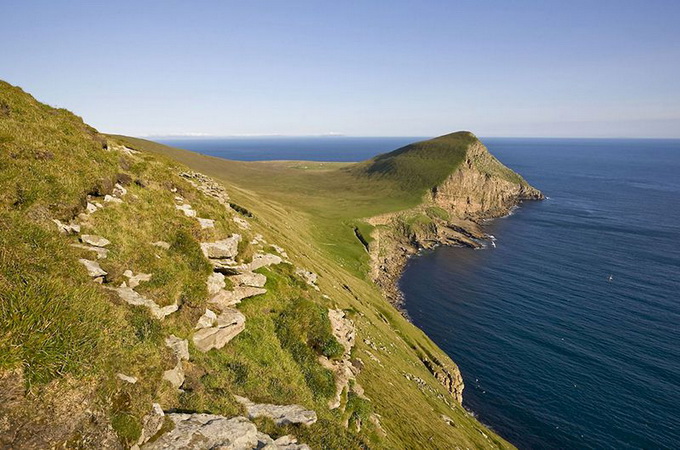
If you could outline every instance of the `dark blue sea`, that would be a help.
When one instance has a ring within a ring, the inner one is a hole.
[[[520,448],[678,448],[680,444],[680,140],[499,139],[481,139],[500,160],[517,171],[549,197],[546,201],[525,203],[510,216],[487,223],[487,231],[496,237],[495,246],[484,249],[440,248],[412,259],[400,283],[410,317],[459,364],[465,381],[464,404],[483,421]],[[272,138],[241,142],[174,141],[169,144],[231,159],[305,159],[346,161],[359,160],[399,147],[418,138]]]

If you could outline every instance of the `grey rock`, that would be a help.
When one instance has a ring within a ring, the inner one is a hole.
[[[80,241],[87,244],[97,247],[105,247],[111,243],[109,240],[97,235],[90,235],[84,234],[80,236]]]
[[[207,284],[208,293],[212,295],[216,294],[226,286],[224,274],[215,272],[208,277]]]
[[[223,416],[207,414],[166,414],[175,425],[173,430],[162,435],[153,442],[145,444],[141,447],[146,450],[177,450],[181,449],[200,450],[210,449],[231,450],[256,449],[258,445],[257,427],[245,417],[236,417],[229,419]]]
[[[240,286],[263,287],[266,283],[267,279],[265,275],[257,273],[251,272],[245,272],[238,275],[232,276],[229,278],[235,285]]]
[[[208,302],[215,305],[219,308],[223,310],[240,303],[243,299],[266,293],[266,289],[247,286],[239,286],[230,291],[222,289],[215,294]]]
[[[234,218],[233,216],[233,221],[241,228],[245,230],[249,229],[250,228],[250,224],[244,219],[236,216]]]
[[[92,203],[88,202],[87,202],[85,210],[86,210],[87,214],[91,214],[97,211],[98,207]]]
[[[107,276],[107,272],[104,271],[97,262],[85,259],[79,259],[78,261],[86,267],[89,276],[95,278]]]
[[[193,340],[194,344],[199,351],[206,352],[212,349],[220,349],[245,329],[245,317],[239,310],[226,308],[214,321],[214,326],[199,329],[193,336]]]
[[[202,229],[214,228],[215,221],[211,219],[203,218],[197,218],[198,221]]]
[[[188,346],[188,342],[186,339],[182,339],[174,335],[169,335],[165,340],[165,345],[172,350],[176,357],[179,361],[184,360],[189,360],[190,356]]]
[[[317,416],[315,411],[306,409],[300,405],[286,405],[258,404],[251,401],[247,398],[235,395],[235,399],[246,408],[249,418],[267,417],[273,420],[276,425],[298,424],[311,425],[317,421]]]
[[[196,213],[189,204],[184,204],[180,205],[176,205],[175,208],[181,211],[188,217],[196,217]]]
[[[178,310],[178,305],[174,304],[163,307],[161,307],[153,301],[139,294],[131,288],[126,286],[115,288],[110,288],[118,293],[119,297],[124,301],[131,305],[148,307],[153,316],[160,320],[164,319],[168,315]]]
[[[209,328],[215,326],[217,320],[217,316],[214,312],[207,308],[206,311],[199,319],[196,325],[195,329]]]
[[[294,272],[308,284],[317,290],[319,290],[318,285],[317,287],[318,276],[316,273],[306,270],[302,269],[298,269]]]
[[[279,264],[283,262],[282,258],[276,255],[271,254],[267,253],[265,254],[259,253],[254,255],[252,261],[248,264],[242,267],[244,271],[245,270],[253,271],[266,266],[275,265]]]
[[[173,369],[167,370],[163,373],[163,379],[169,382],[173,387],[177,389],[181,388],[181,387],[184,382],[185,378],[182,365],[179,362]]]
[[[118,373],[116,376],[121,380],[127,382],[131,384],[133,384],[137,383],[138,379],[135,377],[129,376],[122,373]]]
[[[237,234],[233,234],[228,238],[219,241],[213,242],[201,243],[201,248],[205,256],[210,259],[217,259],[230,258],[232,259],[236,257],[238,253],[238,245],[241,240],[241,236]]]
[[[123,203],[123,200],[108,194],[104,196],[104,202],[109,203]]]
[[[81,230],[80,225],[76,224],[65,224],[56,219],[53,219],[53,221],[57,226],[60,232],[64,234],[76,234],[80,233]]]

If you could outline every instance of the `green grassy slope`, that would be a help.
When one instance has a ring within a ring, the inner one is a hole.
[[[379,155],[369,160],[346,169],[355,175],[375,179],[392,181],[405,191],[423,195],[425,191],[438,185],[456,169],[465,158],[468,146],[477,141],[476,137],[471,133],[462,131],[411,144],[391,152]]]
[[[243,395],[260,402],[299,403],[316,411],[320,420],[309,428],[298,426],[275,427],[271,421],[258,420],[258,428],[273,435],[291,433],[314,448],[380,448],[505,447],[509,445],[463,410],[421,362],[436,359],[453,368],[454,364],[427,337],[387,304],[376,286],[366,280],[367,255],[352,226],[366,227],[360,218],[417,205],[418,195],[407,195],[395,180],[358,176],[342,164],[288,162],[240,163],[210,158],[140,140],[100,135],[71,113],[43,105],[16,87],[0,82],[0,387],[3,392],[21,390],[0,408],[0,445],[14,446],[102,447],[112,425],[115,441],[129,447],[138,437],[143,416],[156,401],[166,410],[206,412],[231,416],[244,413],[232,395]],[[198,245],[237,232],[245,235],[238,255],[244,262],[255,252],[250,241],[256,233],[287,250],[292,263],[260,269],[267,277],[267,294],[244,300],[238,307],[247,318],[247,328],[223,349],[200,353],[192,345],[182,393],[160,378],[175,362],[162,341],[171,334],[188,339],[207,302],[206,279],[211,270]],[[333,376],[317,362],[318,355],[334,356],[326,308],[343,308],[356,323],[359,335],[351,356],[362,369],[356,380],[364,387],[368,401],[352,395],[343,397],[344,411],[327,409],[332,390]],[[94,258],[88,251],[73,247],[78,237],[59,233],[52,219],[67,220],[79,220],[83,233],[98,234],[110,239],[108,258],[98,261],[108,273],[104,286],[92,282],[77,258]],[[121,284],[125,269],[153,274],[151,281],[141,284],[138,290],[161,305],[179,303],[179,310],[160,322],[145,309],[124,304],[107,287]],[[249,232],[235,227],[233,214],[213,199],[203,195],[178,174],[188,169],[184,164],[221,180],[235,204],[253,213]],[[129,191],[121,204],[111,204],[81,218],[87,199],[100,202],[118,180]],[[175,195],[181,195],[201,216],[217,220],[215,229],[205,229],[175,209]],[[294,275],[295,266],[319,273],[318,293]],[[139,378],[135,385],[119,380],[117,372]],[[160,239],[170,244],[168,251],[151,245]],[[120,144],[127,144],[141,153],[122,153]],[[385,433],[369,420],[377,413]],[[448,424],[441,415],[449,416],[455,425]]]

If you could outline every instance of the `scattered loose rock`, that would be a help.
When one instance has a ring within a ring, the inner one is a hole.
[[[234,234],[228,238],[219,241],[213,242],[201,243],[201,248],[205,256],[210,259],[232,259],[236,257],[238,253],[238,245],[241,240],[241,236],[237,234]]]
[[[81,230],[80,225],[76,224],[65,224],[56,219],[53,219],[53,221],[57,226],[60,232],[66,234],[76,234],[80,233]]]
[[[131,288],[126,286],[122,286],[117,288],[109,288],[117,292],[121,299],[129,304],[137,306],[144,306],[148,308],[154,317],[160,320],[164,319],[168,315],[178,310],[178,304],[172,304],[167,306],[161,307],[152,300],[142,296]]]
[[[211,219],[201,218],[197,218],[198,221],[202,229],[214,228],[215,221]]]
[[[196,213],[189,204],[184,204],[180,205],[176,205],[176,209],[180,210],[188,217],[196,217]]]
[[[234,396],[237,401],[246,407],[249,418],[266,417],[271,418],[277,425],[298,424],[309,425],[313,424],[318,420],[315,411],[306,409],[300,405],[284,405],[262,404],[257,404],[244,397],[238,396]]]
[[[89,276],[96,279],[107,275],[107,272],[103,270],[97,262],[85,259],[79,259],[79,262],[85,266],[87,270]]]
[[[245,271],[253,271],[266,266],[275,265],[282,263],[283,261],[281,257],[269,253],[265,254],[259,253],[253,256],[251,263],[245,265],[239,266],[238,270]]]
[[[171,385],[177,389],[181,388],[181,387],[184,382],[185,378],[183,364],[184,361],[189,359],[188,342],[173,335],[172,335],[165,339],[166,346],[172,350],[176,358],[176,363],[174,369],[166,370],[163,375],[163,379],[171,383]]]
[[[258,439],[256,426],[244,417],[236,417],[229,419],[223,416],[207,414],[181,414],[173,413],[167,415],[174,424],[173,430],[162,435],[153,442],[147,443],[141,447],[146,450],[178,450],[182,449],[201,450],[209,449],[232,450],[253,449],[258,448]]]
[[[108,194],[104,196],[104,202],[111,203],[123,203],[123,200]]]
[[[130,376],[120,373],[118,373],[117,376],[120,380],[133,384],[137,383],[138,379],[135,377]]]
[[[111,243],[109,240],[97,235],[90,235],[84,234],[80,236],[80,241],[87,244],[97,247],[105,247]]]
[[[317,284],[318,276],[316,273],[302,269],[298,269],[294,272],[300,277],[309,285],[313,287],[314,289],[319,290]]]

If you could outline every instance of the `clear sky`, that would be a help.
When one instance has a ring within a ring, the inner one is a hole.
[[[251,0],[227,1],[60,1],[0,0],[0,78],[25,88],[43,102],[71,109],[101,131],[138,135],[176,135],[194,133],[214,135],[274,134],[295,135],[338,133],[359,136],[433,136],[465,128],[483,136],[666,137],[680,137],[680,1],[573,0],[513,1],[346,0],[342,1]]]

